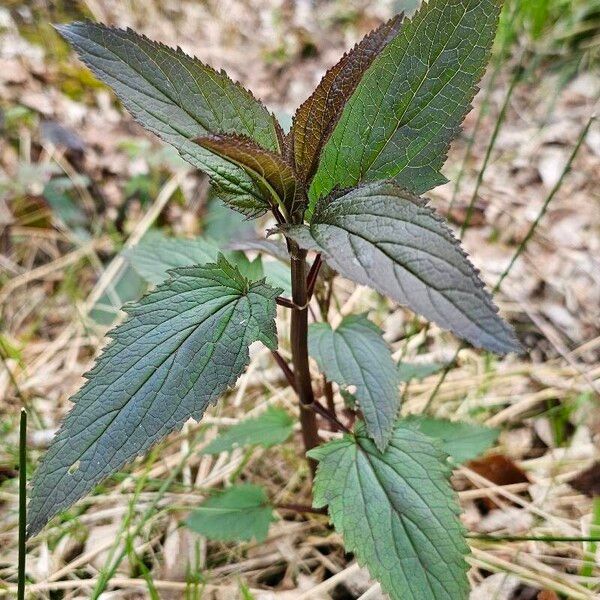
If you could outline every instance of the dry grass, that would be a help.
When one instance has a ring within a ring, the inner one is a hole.
[[[427,406],[437,415],[481,422],[503,428],[498,448],[525,472],[529,481],[498,486],[466,466],[454,473],[466,527],[474,534],[544,538],[589,536],[593,502],[566,483],[599,458],[600,414],[600,127],[594,123],[569,172],[561,179],[564,165],[599,101],[600,76],[588,71],[566,80],[563,72],[533,66],[531,56],[518,51],[530,73],[514,88],[479,187],[473,191],[510,85],[512,61],[504,62],[466,123],[465,135],[455,144],[446,172],[454,182],[461,172],[460,190],[449,184],[432,193],[433,204],[462,226],[472,198],[475,206],[463,240],[490,286],[495,285],[559,180],[560,185],[536,231],[500,288],[498,303],[530,350],[526,357],[499,359],[463,348],[451,336],[419,321],[365,289],[340,280],[332,320],[347,312],[366,311],[383,327],[398,359],[428,362],[453,362],[447,376],[434,375],[404,388],[404,413],[415,413]],[[131,162],[118,140],[147,138],[111,104],[105,89],[65,96],[65,74],[78,63],[54,48],[41,49],[1,12],[4,29],[0,29],[0,101],[4,109],[26,106],[36,115],[74,128],[88,145],[84,162],[42,137],[36,123],[21,122],[0,141],[0,175],[16,184],[0,195],[1,290],[0,447],[0,499],[0,595],[13,595],[16,570],[17,488],[15,473],[18,411],[22,404],[30,410],[29,457],[33,468],[103,342],[105,330],[90,317],[101,296],[118,308],[121,301],[116,285],[125,266],[116,250],[136,243],[152,225],[167,226],[180,235],[197,233],[206,198],[206,183],[183,165],[158,164],[151,153]],[[257,347],[239,385],[199,425],[192,422],[52,524],[29,544],[28,571],[31,597],[89,598],[107,566],[122,558],[106,585],[111,598],[175,597],[218,599],[242,598],[239,582],[244,582],[256,599],[379,599],[380,591],[343,550],[340,538],[320,515],[297,515],[282,511],[265,544],[226,545],[208,542],[178,525],[210,490],[243,476],[267,487],[277,502],[310,502],[308,474],[297,445],[275,450],[254,449],[211,458],[198,452],[219,429],[276,403],[297,415],[297,404],[267,352]],[[85,9],[101,20],[137,27],[152,37],[176,44],[231,72],[264,99],[288,111],[301,102],[322,71],[351,42],[389,12],[386,3],[368,3],[358,11],[350,1],[324,4],[316,15],[282,2],[148,2],[145,11],[106,0],[87,0]],[[540,589],[577,600],[599,597],[600,568],[583,541],[493,541],[471,538],[473,599],[535,598]],[[88,239],[47,213],[42,203],[29,210],[18,209],[23,198],[38,199],[47,172],[61,172],[74,183],[78,202],[95,217]],[[147,204],[130,204],[121,236],[112,227],[125,198],[125,183],[137,173],[157,174],[156,192]],[[287,331],[287,314],[280,308],[278,331]],[[470,157],[463,162],[468,137],[476,133]],[[35,167],[37,176],[17,175],[24,166]],[[320,54],[301,58],[315,43]],[[96,188],[80,181],[82,173],[98,184]]]

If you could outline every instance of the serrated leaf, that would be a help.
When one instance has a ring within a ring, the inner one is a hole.
[[[171,270],[172,278],[144,297],[141,301],[126,308],[128,319],[109,334],[112,340],[86,377],[88,381],[73,398],[74,406],[67,416],[34,476],[28,512],[28,536],[37,533],[50,518],[86,494],[99,482],[145,451],[168,434],[180,428],[189,418],[200,419],[208,405],[234,384],[249,362],[248,346],[259,340],[273,350],[277,345],[275,322],[275,298],[279,292],[262,282],[249,282],[221,256],[215,264]]]
[[[124,254],[136,271],[148,282],[156,285],[167,279],[169,271],[173,268],[191,266],[215,260],[220,252],[218,245],[211,239],[199,237],[191,239],[187,238],[170,238],[158,231],[153,231],[148,234],[135,246],[127,250]],[[282,288],[283,292],[290,293],[290,278],[289,269],[282,265],[280,269],[271,262],[263,264],[260,256],[251,261],[240,251],[222,252],[230,263],[236,266],[243,276],[252,280],[257,280],[266,275],[267,282],[274,287]]]
[[[286,162],[282,155],[265,149],[246,136],[222,134],[196,138],[195,143],[244,169],[261,189],[265,189],[266,197],[271,197],[274,205],[281,204],[293,215],[295,208],[296,186],[296,177],[292,166]]]
[[[405,19],[399,33],[382,51],[367,71],[344,109],[339,122],[322,151],[319,166],[312,183],[309,195],[312,203],[337,187],[348,188],[361,182],[392,179],[411,191],[420,194],[446,181],[440,170],[445,162],[450,142],[455,137],[477,91],[477,84],[483,75],[495,35],[502,0],[428,0],[411,19]]]
[[[443,449],[452,459],[454,463],[459,464],[476,458],[495,444],[500,433],[499,429],[472,423],[460,422],[434,418],[419,415],[408,417],[405,421],[429,437],[440,441]]]
[[[450,470],[445,456],[434,442],[418,431],[399,423],[385,452],[380,452],[366,435],[363,426],[358,426],[355,437],[347,435],[313,450],[308,454],[319,462],[314,488],[314,508],[328,506],[331,519],[337,531],[342,534],[346,550],[355,554],[360,564],[366,566],[392,600],[466,600],[469,588],[465,556],[468,552],[458,515],[459,509],[456,495],[449,485]]]
[[[223,71],[219,72],[182,52],[153,41],[130,30],[117,29],[89,22],[80,22],[56,27],[77,51],[84,63],[104,82],[111,86],[125,106],[140,123],[177,149],[185,160],[208,174],[219,189],[221,197],[233,207],[250,216],[258,216],[270,208],[260,190],[244,170],[206,150],[192,141],[199,136],[221,133],[234,133],[248,136],[265,148],[276,152],[280,150],[281,132],[275,119],[252,94],[230,79]]]
[[[446,366],[438,363],[412,363],[402,362],[398,364],[398,375],[401,382],[407,382],[414,379],[421,380],[442,370]]]
[[[317,206],[310,226],[301,225],[288,227],[284,232],[302,247],[320,252],[328,265],[345,277],[373,288],[477,346],[499,353],[506,353],[521,350],[512,330],[497,314],[497,310],[473,266],[447,226],[424,201],[391,182],[380,182],[359,187],[336,197],[322,199]]]
[[[402,22],[402,15],[397,15],[363,38],[361,42],[341,58],[339,62],[326,73],[313,93],[298,109],[293,119],[292,134],[293,154],[297,172],[303,181],[309,182],[317,166],[320,152],[341,116],[342,110],[366,71],[376,57],[398,32]]]
[[[397,370],[388,346],[383,339],[379,328],[363,315],[352,315],[344,318],[335,330],[327,323],[314,323],[309,326],[309,353],[316,361],[327,379],[345,387],[355,386],[356,390],[353,395],[358,402],[365,419],[366,428],[379,450],[384,450],[389,441],[400,406]]]
[[[264,541],[267,537],[270,523],[275,520],[272,507],[263,488],[248,484],[231,487],[221,494],[210,498],[194,511],[187,520],[187,526],[192,530],[212,540],[225,541],[249,541],[254,539],[258,542]]]
[[[258,445],[267,448],[280,444],[286,441],[293,432],[294,421],[286,411],[278,408],[271,407],[256,418],[246,419],[237,424],[230,427],[211,442],[202,450],[202,454],[218,454],[224,452],[230,452],[235,448]]]

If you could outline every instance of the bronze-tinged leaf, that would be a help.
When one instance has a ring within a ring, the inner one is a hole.
[[[294,202],[296,195],[296,177],[292,166],[280,155],[262,147],[248,137],[234,134],[219,134],[215,135],[198,137],[194,141],[202,147],[242,168],[275,202],[280,201],[290,213],[294,211]]]
[[[491,454],[476,460],[469,461],[466,466],[489,481],[499,486],[504,486],[522,483],[528,483],[529,480],[525,472],[519,467],[515,463],[512,459],[502,454]],[[492,510],[498,506],[491,498],[482,498],[481,503],[485,506],[487,510]]]
[[[590,467],[584,471],[581,472],[568,482],[571,487],[580,492],[590,497],[600,496],[600,462],[596,462]]]
[[[550,590],[543,590],[537,595],[537,600],[559,600],[558,596],[554,591]]]
[[[468,462],[467,466],[481,476],[497,485],[502,486],[529,482],[527,475],[521,468],[517,466],[513,460],[506,456],[501,454],[491,454],[486,457]]]
[[[295,165],[300,177],[306,182],[310,180],[316,169],[321,149],[339,120],[344,106],[356,88],[363,75],[376,57],[400,30],[403,18],[403,14],[394,17],[366,36],[333,67],[326,73],[313,93],[299,108],[294,117],[291,135]]]

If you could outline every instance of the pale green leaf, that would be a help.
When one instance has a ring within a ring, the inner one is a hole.
[[[452,459],[455,463],[460,464],[476,458],[496,443],[500,432],[498,429],[472,423],[453,421],[422,416],[411,416],[405,421],[427,436],[440,441],[443,449]]]
[[[285,233],[304,248],[318,251],[331,268],[357,283],[369,286],[467,340],[476,346],[500,353],[519,351],[520,347],[511,328],[498,316],[497,310],[473,266],[448,227],[424,201],[390,182],[380,182],[359,187],[339,195],[322,199],[317,206],[310,225],[288,226]]]
[[[437,363],[414,363],[400,362],[398,365],[398,375],[401,382],[407,382],[414,379],[421,380],[442,370],[445,365]]]
[[[469,552],[458,516],[459,509],[456,495],[449,483],[450,470],[444,454],[434,442],[418,431],[399,423],[385,452],[380,452],[366,434],[362,425],[357,428],[356,437],[347,435],[311,451],[308,455],[319,461],[314,487],[314,508],[328,506],[331,519],[337,531],[342,534],[346,550],[355,554],[360,564],[366,566],[392,600],[466,600],[469,592],[465,555]]]
[[[344,318],[335,330],[327,323],[314,323],[309,326],[309,353],[316,361],[327,379],[345,387],[355,386],[356,390],[353,394],[364,416],[367,430],[379,449],[383,450],[387,445],[400,407],[399,382],[396,366],[391,356],[390,349],[383,339],[379,328],[363,315],[352,315]]]
[[[195,510],[187,519],[187,525],[191,530],[212,540],[223,541],[249,541],[254,539],[258,542],[264,541],[267,537],[270,523],[275,520],[272,507],[263,488],[248,484],[242,484],[230,488],[221,494],[211,497]]]
[[[181,268],[171,271],[171,278],[136,304],[125,307],[129,317],[109,334],[112,340],[86,377],[88,381],[73,398],[74,406],[65,419],[34,477],[28,512],[28,534],[32,535],[38,532],[50,518],[86,494],[99,482],[148,449],[168,434],[179,429],[190,418],[200,420],[208,406],[234,384],[249,362],[249,345],[260,340],[272,350],[277,346],[275,320],[277,291],[261,281],[249,282],[221,256],[216,264]]]
[[[224,452],[230,452],[235,448],[258,445],[267,448],[283,443],[289,438],[293,431],[294,421],[286,411],[278,408],[271,407],[257,417],[244,420],[230,427],[207,445],[202,451],[203,454],[218,454]]]
[[[211,241],[204,238],[178,238],[168,237],[159,231],[152,231],[143,238],[138,244],[127,250],[124,254],[135,270],[148,282],[157,285],[161,283],[167,279],[169,270],[180,267],[197,265],[215,260],[219,252],[218,246]]]
[[[168,276],[168,272],[174,268],[199,264],[215,260],[221,250],[214,240],[207,238],[199,237],[191,239],[187,238],[169,238],[157,230],[145,236],[140,243],[129,249],[124,254],[136,271],[147,281],[155,285],[164,281]],[[277,262],[270,261],[263,264],[260,256],[251,261],[240,251],[223,251],[226,259],[239,269],[242,275],[252,280],[259,280],[265,275],[269,284],[282,289],[286,293],[291,293],[290,273],[289,268]]]

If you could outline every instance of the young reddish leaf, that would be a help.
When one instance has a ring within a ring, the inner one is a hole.
[[[281,155],[263,148],[246,136],[220,134],[196,138],[195,143],[242,168],[269,196],[273,197],[274,202],[280,201],[290,213],[294,212],[294,201],[296,193],[296,178],[292,167]]]
[[[445,162],[450,142],[456,135],[477,90],[477,84],[484,72],[495,36],[502,0],[428,0],[412,18],[404,20],[401,30],[372,63],[344,108],[339,121],[321,152],[319,166],[311,184],[310,195],[311,207],[317,199],[326,195],[336,187],[349,188],[361,182],[393,179],[414,193],[420,194],[446,181],[440,170]]]
[[[296,168],[303,181],[309,181],[316,170],[321,149],[329,137],[341,115],[343,108],[368,68],[379,53],[399,31],[402,23],[403,15],[397,15],[369,34],[326,73],[313,93],[299,108],[294,116],[291,137]]]
[[[142,125],[176,148],[184,159],[208,174],[219,190],[221,198],[232,207],[248,216],[258,216],[269,209],[260,190],[244,171],[194,143],[193,138],[219,133],[234,133],[248,136],[263,147],[276,152],[281,151],[281,130],[275,118],[250,92],[230,79],[224,71],[218,71],[181,51],[153,41],[128,29],[117,29],[89,22],[77,22],[67,25],[61,25],[56,28],[77,51],[81,59],[99,79],[111,86],[125,106]]]

